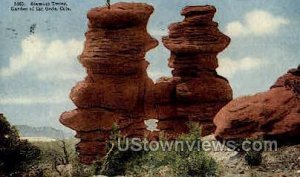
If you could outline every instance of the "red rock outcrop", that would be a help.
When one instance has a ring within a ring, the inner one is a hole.
[[[232,101],[222,109],[215,117],[214,122],[216,124],[217,128],[214,135],[220,140],[225,140],[249,138],[260,138],[275,139],[281,141],[282,143],[289,142],[300,142],[299,138],[300,134],[300,66],[296,69],[293,69],[278,79],[269,91],[250,96],[238,98]]]
[[[169,112],[169,115],[158,116],[158,128],[165,130],[173,129],[177,133],[187,128],[182,127],[178,127],[179,122],[195,121],[202,125],[202,134],[205,135],[213,132],[215,128],[213,124],[213,118],[220,109],[232,99],[232,90],[227,80],[217,74],[216,69],[218,66],[217,54],[226,48],[230,42],[230,38],[225,35],[218,30],[218,25],[213,19],[216,9],[212,6],[188,6],[183,9],[181,14],[186,18],[181,22],[169,25],[169,35],[163,38],[163,43],[171,52],[171,56],[169,60],[169,67],[173,68],[172,74],[174,78],[168,80],[166,79],[161,81],[156,84],[156,89],[164,93],[162,98],[158,99],[157,107],[164,112]],[[173,121],[178,122],[176,126],[168,122]],[[164,94],[169,92],[169,95]]]
[[[149,132],[144,124],[145,115],[148,109],[145,101],[145,97],[149,91],[154,85],[153,81],[147,76],[146,70],[148,63],[145,59],[146,52],[158,45],[158,42],[147,33],[146,27],[148,20],[154,9],[149,5],[141,3],[116,3],[109,9],[106,7],[94,8],[89,11],[87,16],[89,20],[84,50],[79,59],[82,64],[87,70],[88,75],[84,81],[78,83],[71,91],[70,97],[78,108],[72,111],[63,113],[60,119],[61,123],[77,132],[76,137],[81,139],[80,143],[76,146],[77,150],[80,154],[81,161],[85,163],[90,163],[98,157],[102,157],[106,151],[106,141],[109,140],[111,130],[116,124],[122,135],[129,137],[144,137]]]
[[[214,127],[212,119],[222,106],[232,99],[232,91],[228,82],[225,78],[217,75],[216,70],[218,64],[216,56],[229,44],[230,39],[219,31],[216,24],[212,19],[216,10],[211,6],[185,7],[181,13],[186,17],[184,21],[170,26],[170,36],[162,38],[165,45],[171,51],[170,66],[173,70],[173,78],[162,78],[155,84],[147,75],[146,69],[149,63],[145,60],[145,53],[159,43],[148,34],[146,28],[147,22],[153,11],[152,7],[146,4],[138,3],[116,3],[109,9],[105,7],[91,9],[88,14],[89,22],[84,51],[78,59],[87,70],[88,75],[85,80],[78,83],[72,90],[70,97],[78,109],[63,113],[60,118],[62,124],[76,131],[76,137],[82,141],[76,146],[82,163],[91,163],[95,160],[104,156],[106,152],[106,143],[110,138],[110,134],[116,124],[122,136],[128,137],[146,137],[150,139],[158,139],[158,132],[151,133],[145,128],[144,119],[159,119],[158,127],[167,139],[174,139],[179,135],[188,131],[187,121],[195,121],[203,126],[203,135],[213,132]]]

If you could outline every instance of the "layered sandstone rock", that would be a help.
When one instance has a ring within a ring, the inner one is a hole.
[[[79,59],[83,66],[86,68],[88,75],[84,81],[78,83],[71,91],[70,97],[78,108],[72,111],[63,113],[60,119],[61,123],[77,132],[76,137],[80,139],[80,143],[76,147],[80,155],[81,162],[90,163],[98,157],[102,157],[106,152],[106,141],[109,140],[111,131],[116,124],[122,135],[129,137],[144,137],[147,132],[144,120],[151,108],[144,101],[149,89],[153,88],[154,83],[147,75],[146,70],[148,63],[144,58],[147,51],[158,45],[158,42],[147,33],[146,27],[148,20],[154,9],[150,5],[139,3],[119,3],[112,5],[110,9],[106,7],[94,8],[89,11],[87,16],[89,20],[84,50]]]
[[[160,136],[158,132],[149,133],[143,121],[147,119],[159,119],[158,128],[167,139],[174,139],[183,133],[188,132],[189,128],[186,123],[190,121],[198,122],[203,128],[203,135],[211,133],[214,129],[212,119],[222,106],[232,99],[232,92],[227,80],[217,74],[215,70],[218,66],[216,55],[229,44],[229,38],[220,32],[217,28],[217,23],[212,21],[215,11],[214,7],[208,6],[186,7],[181,13],[186,17],[184,21],[170,26],[170,35],[163,39],[165,46],[171,50],[170,66],[173,70],[173,78],[162,78],[155,84],[148,77],[146,71],[148,64],[144,57],[147,51],[156,46],[158,42],[147,33],[146,27],[149,17],[154,10],[151,6],[140,3],[118,3],[111,6],[111,9],[104,8],[95,8],[89,11],[88,16],[89,21],[84,50],[79,59],[87,71],[88,76],[74,87],[71,92],[70,97],[78,108],[62,114],[60,120],[62,124],[76,131],[76,137],[82,141],[76,146],[81,162],[90,164],[95,160],[104,156],[107,150],[106,143],[110,138],[112,131],[116,125],[121,134],[126,137],[134,137],[156,139]]]
[[[169,130],[173,129],[176,133],[187,128],[175,126],[169,122],[176,120],[175,122],[181,122],[193,121],[197,122],[201,125],[203,130],[202,134],[205,135],[213,132],[215,128],[213,124],[213,118],[220,109],[232,99],[232,90],[227,80],[217,74],[216,69],[218,66],[217,54],[226,48],[230,42],[230,38],[223,34],[218,29],[218,25],[213,19],[216,9],[212,6],[188,6],[182,10],[182,14],[185,18],[183,22],[175,23],[169,26],[169,36],[163,38],[163,42],[166,47],[171,50],[171,56],[169,60],[169,67],[173,68],[172,74],[175,78],[167,80],[166,79],[157,83],[156,86],[160,91],[169,94],[158,100],[158,109],[164,112],[170,112],[168,116],[164,114],[158,116],[159,122],[157,127],[163,130]],[[170,92],[165,92],[159,89],[164,89]]]
[[[232,101],[222,109],[216,116],[214,120],[217,127],[215,134],[216,137],[221,140],[225,140],[249,138],[269,138],[278,140],[283,143],[292,142],[299,142],[300,130],[300,66],[296,69],[292,69],[286,74],[279,78],[269,91],[250,96],[242,97]]]

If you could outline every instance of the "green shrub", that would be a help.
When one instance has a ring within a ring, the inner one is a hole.
[[[216,176],[217,170],[217,164],[211,157],[207,156],[204,152],[198,151],[192,151],[187,158],[178,158],[176,162],[176,166],[175,170],[179,177],[180,176],[197,176],[201,177],[212,176]]]
[[[254,151],[250,151],[246,153],[245,157],[245,161],[246,161],[248,165],[253,166],[259,166],[262,162],[262,153],[260,152]]]
[[[195,146],[194,149],[188,150],[188,146],[184,146],[183,150],[179,149],[175,150],[175,146],[169,151],[165,151],[160,147],[158,151],[148,151],[144,150],[138,151],[134,151],[130,148],[126,151],[120,151],[117,146],[117,140],[120,136],[116,128],[112,133],[110,145],[108,149],[107,156],[96,163],[96,175],[101,175],[114,176],[118,175],[135,176],[178,176],[182,177],[195,176],[216,176],[217,170],[217,163],[202,150],[201,147]],[[183,135],[177,139],[192,144],[193,142],[196,144],[200,144],[200,130],[198,125],[191,125],[189,134]],[[126,143],[123,140],[121,144]]]
[[[151,151],[147,152],[142,156],[127,163],[127,175],[140,176],[144,174],[151,176],[161,175],[160,171],[166,167],[170,168],[166,176],[169,176],[173,173],[174,174],[170,176],[178,176],[182,177],[195,176],[203,177],[206,176],[216,176],[217,170],[217,163],[203,151],[196,146],[191,151],[185,146],[183,151],[175,151],[175,148],[171,151],[163,151],[160,149],[157,151]],[[190,125],[190,133],[182,136],[177,140],[185,141],[190,143],[195,142],[195,143],[200,142],[200,128],[196,125]]]
[[[258,142],[262,142],[262,140],[260,139],[247,139],[245,140],[250,141],[249,147],[245,147],[249,150],[245,151],[245,156],[244,158],[246,162],[249,166],[257,166],[261,164],[262,162],[262,154],[263,150],[258,151],[253,148],[253,143],[254,141]]]
[[[120,151],[118,148],[118,139],[120,139],[124,140],[120,142],[121,146],[125,144],[125,139],[122,138],[119,131],[117,126],[115,124],[114,126],[111,133],[110,140],[108,143],[108,148],[107,150],[108,152],[104,158],[100,159],[94,164],[95,168],[95,174],[98,175],[114,176],[119,175],[124,175],[126,170],[126,163],[127,163],[133,159],[140,158],[144,153],[143,151],[137,152],[133,151],[130,149],[126,151]]]
[[[16,128],[10,124],[2,114],[0,114],[0,175],[13,175],[15,176],[24,171],[32,167],[37,161],[40,155],[40,149],[32,144],[25,140],[20,140],[18,132]]]
[[[115,146],[113,147],[111,147],[110,152],[104,159],[99,160],[96,164],[95,174],[98,175],[115,176],[120,175],[124,175],[126,170],[126,163],[130,162],[131,160],[136,158],[140,158],[144,152],[142,151],[138,152],[130,151],[132,150],[125,151],[121,151]]]

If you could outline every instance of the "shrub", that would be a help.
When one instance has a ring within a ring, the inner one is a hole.
[[[95,174],[98,175],[114,176],[119,175],[124,175],[126,170],[126,163],[127,163],[133,159],[138,158],[140,158],[144,153],[143,151],[137,152],[133,151],[130,149],[126,151],[120,151],[117,146],[118,142],[118,139],[122,139],[122,138],[119,131],[118,132],[118,128],[115,124],[114,126],[111,133],[110,140],[108,143],[108,152],[104,158],[100,159],[94,164],[95,168]],[[125,141],[123,141],[119,144],[125,144]]]
[[[212,176],[216,176],[217,172],[217,164],[214,160],[214,159],[208,156],[205,152],[200,149],[194,149],[191,151],[186,147],[184,152],[180,151],[176,153],[176,160],[175,167],[173,164],[173,169],[179,177],[180,176],[196,176],[201,177]],[[187,142],[190,144],[194,142],[199,143],[200,143],[200,131],[201,133],[199,126],[192,124],[190,124],[190,133],[186,134],[179,138],[179,139]]]
[[[200,151],[192,151],[187,158],[178,158],[176,164],[177,168],[176,166],[175,170],[179,177],[180,176],[197,176],[201,177],[212,176],[216,176],[217,170],[217,163],[211,158],[207,156],[204,152]]]
[[[246,163],[250,166],[257,166],[261,164],[262,162],[262,152],[263,152],[262,150],[258,151],[253,149],[253,142],[256,141],[256,142],[259,141],[263,141],[259,139],[246,139],[251,142],[251,143],[248,148],[249,150],[244,153],[246,153],[245,155],[245,159]],[[261,144],[263,144],[262,142]]]
[[[175,151],[175,147],[169,151],[165,151],[160,147],[158,151],[148,151],[144,150],[138,151],[134,151],[130,148],[126,151],[121,151],[116,147],[117,139],[121,137],[117,131],[113,131],[112,136],[112,141],[109,143],[110,147],[106,156],[102,159],[96,163],[96,175],[101,175],[114,176],[118,175],[135,176],[197,176],[201,177],[208,176],[216,176],[217,170],[217,163],[211,158],[203,151],[196,146],[191,150],[184,146],[184,151]],[[200,142],[200,131],[199,126],[191,125],[190,132],[191,133],[183,135],[177,139],[191,144]],[[121,142],[125,144],[125,141]],[[163,173],[160,171],[166,171]]]
[[[248,151],[245,156],[245,159],[248,165],[253,166],[257,166],[261,164],[262,162],[262,154],[261,152],[253,151]]]
[[[145,174],[151,176],[162,175],[158,172],[166,167],[171,168],[165,176],[170,176],[170,174],[175,173],[172,176],[188,177],[189,176],[197,176],[201,177],[208,176],[216,176],[217,170],[217,163],[203,151],[200,149],[195,148],[190,151],[187,147],[184,147],[184,151],[175,151],[174,149],[171,151],[163,151],[160,148],[159,151],[151,151],[147,152],[139,158],[135,159],[127,164],[127,174],[139,176]],[[190,133],[183,135],[178,139],[189,143],[196,142],[196,143],[200,141],[200,128],[196,125],[190,125]]]
[[[21,140],[20,141],[18,132],[15,127],[10,125],[10,124],[2,114],[0,114],[0,174],[9,175],[15,175],[30,168],[36,163],[40,155],[40,149],[32,144],[25,140]]]

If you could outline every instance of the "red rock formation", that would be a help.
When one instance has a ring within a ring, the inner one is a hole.
[[[147,51],[158,45],[158,42],[148,34],[146,28],[147,22],[154,9],[150,5],[139,3],[119,3],[112,5],[110,9],[104,7],[91,9],[87,14],[89,21],[84,50],[79,59],[82,64],[87,70],[88,75],[84,81],[78,83],[72,90],[70,96],[72,100],[78,108],[72,111],[63,113],[60,119],[61,123],[70,128],[77,131],[76,137],[81,139],[81,142],[76,146],[82,162],[86,163],[90,163],[98,157],[102,157],[106,151],[106,142],[109,138],[112,129],[115,123],[120,130],[122,135],[129,137],[144,137],[147,132],[146,127],[143,122],[148,108],[144,98],[147,94],[149,89],[153,88],[154,83],[147,75],[146,70],[148,63],[144,58]]]
[[[269,91],[250,96],[238,98],[232,101],[222,109],[215,117],[214,122],[217,127],[215,134],[216,137],[221,140],[240,139],[253,137],[254,138],[267,138],[276,139],[285,142],[299,142],[300,128],[300,67],[297,69],[292,69],[286,74],[279,78]]]
[[[140,3],[118,3],[111,6],[111,9],[104,8],[95,8],[89,11],[88,16],[89,22],[84,51],[79,58],[86,70],[88,75],[84,81],[80,82],[72,89],[70,97],[78,108],[62,114],[60,120],[62,124],[76,131],[76,137],[82,141],[76,146],[82,163],[91,163],[99,157],[105,156],[106,150],[106,141],[110,139],[111,131],[116,124],[123,136],[130,137],[147,137],[152,140],[158,138],[158,131],[150,134],[144,123],[144,119],[159,119],[158,129],[162,130],[167,139],[174,139],[179,135],[188,131],[187,121],[196,121],[203,125],[203,134],[211,133],[214,129],[212,119],[219,109],[232,98],[232,92],[227,80],[217,74],[215,70],[218,66],[216,55],[229,44],[229,38],[217,30],[217,23],[211,21],[215,12],[215,7],[208,6],[186,7],[182,13],[186,17],[184,21],[170,26],[170,35],[163,39],[165,46],[173,52],[169,62],[170,67],[174,68],[173,73],[174,77],[169,79],[162,79],[155,84],[148,77],[146,71],[148,64],[144,57],[147,51],[156,46],[158,42],[147,33],[146,27],[149,17],[154,10],[151,6]]]
[[[171,50],[171,56],[169,60],[169,67],[173,68],[172,73],[175,79],[165,80],[161,81],[156,84],[156,89],[164,94],[158,99],[158,110],[163,110],[164,113],[169,111],[169,116],[163,114],[163,116],[158,115],[159,122],[157,126],[167,130],[172,129],[178,133],[182,130],[187,130],[183,127],[173,126],[173,124],[168,124],[165,122],[171,122],[175,119],[184,122],[189,121],[193,121],[197,122],[203,126],[203,130],[202,134],[205,135],[213,132],[215,128],[212,121],[216,113],[226,104],[232,99],[232,90],[227,80],[216,73],[216,68],[218,67],[217,54],[226,48],[230,42],[230,38],[221,33],[218,29],[218,24],[212,20],[216,10],[213,6],[188,6],[182,10],[181,14],[185,16],[184,22],[175,23],[169,26],[169,36],[163,38],[163,42],[166,47]],[[169,95],[164,93],[170,93]]]

